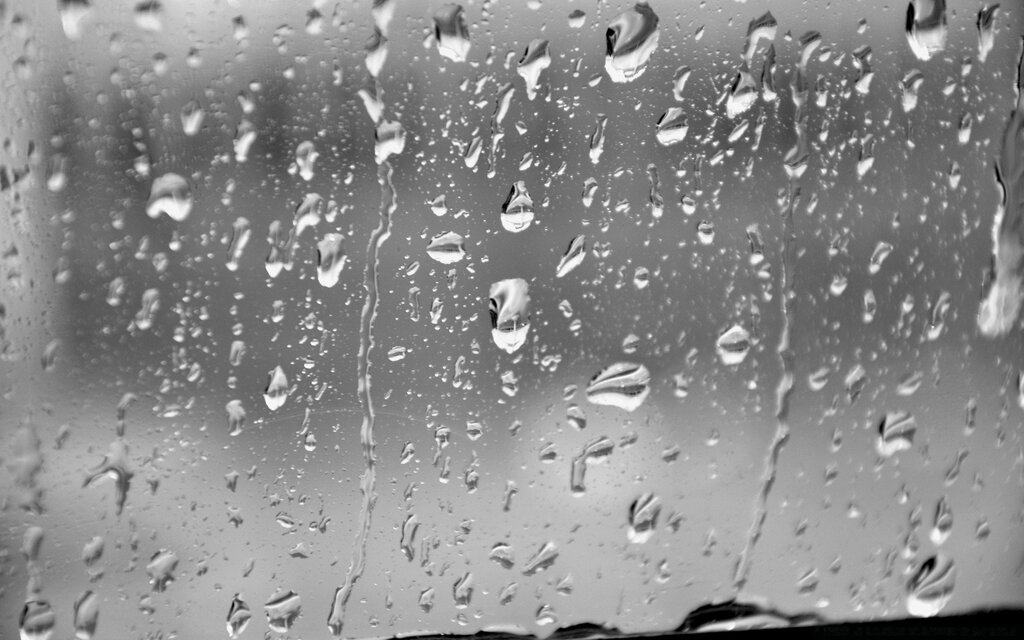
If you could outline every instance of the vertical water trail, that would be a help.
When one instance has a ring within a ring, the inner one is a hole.
[[[820,43],[820,34],[810,32],[801,38],[802,49],[791,90],[794,111],[796,142],[784,157],[784,165],[789,181],[786,204],[782,213],[783,226],[780,311],[782,316],[779,340],[776,351],[781,371],[776,390],[775,430],[768,450],[760,487],[757,495],[754,516],[734,572],[734,589],[739,593],[744,587],[749,575],[752,553],[762,533],[767,514],[767,503],[776,478],[779,458],[790,434],[789,418],[790,402],[794,383],[795,353],[791,345],[791,332],[796,310],[795,275],[796,244],[794,214],[800,200],[800,179],[807,167],[809,154],[807,101],[809,93],[809,83],[806,76],[806,66],[812,52]]]
[[[329,630],[336,637],[341,635],[345,607],[355,584],[362,574],[365,564],[366,544],[370,529],[374,500],[376,462],[374,436],[375,414],[371,389],[371,375],[369,369],[369,357],[374,345],[373,328],[377,313],[379,294],[379,256],[381,248],[390,235],[392,216],[397,206],[396,195],[392,180],[392,165],[386,159],[378,168],[378,179],[382,195],[378,225],[368,241],[364,283],[366,294],[360,320],[360,344],[357,358],[358,376],[358,393],[363,411],[363,418],[360,432],[361,446],[366,466],[360,482],[362,501],[353,556],[343,585],[336,589],[328,621]]]
[[[374,344],[373,329],[377,314],[379,297],[379,268],[381,248],[390,235],[393,214],[397,207],[397,198],[392,179],[393,167],[388,159],[389,151],[382,154],[375,148],[378,165],[377,176],[381,194],[378,223],[367,243],[363,285],[365,292],[364,304],[361,312],[357,361],[358,394],[363,414],[360,432],[361,448],[366,466],[360,480],[362,499],[353,552],[344,583],[335,591],[327,623],[332,636],[340,637],[343,629],[346,605],[365,567],[367,542],[372,522],[372,513],[375,501],[375,485],[376,463],[374,433],[376,415],[373,402],[370,367],[370,357]],[[376,48],[367,50],[367,68],[370,72],[380,110],[375,117],[377,147],[381,144],[381,126],[386,122],[383,117],[383,89],[377,77],[386,54],[386,31],[393,15],[394,6],[391,0],[373,0],[373,15],[375,26]]]

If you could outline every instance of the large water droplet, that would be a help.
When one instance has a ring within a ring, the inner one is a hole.
[[[639,2],[632,8],[621,13],[609,23],[606,33],[606,49],[605,70],[613,82],[623,83],[632,81],[641,76],[647,68],[652,54],[657,48],[659,36],[658,26],[659,18],[646,2]]]
[[[533,221],[535,215],[532,199],[527,189],[524,181],[517,181],[513,185],[501,209],[501,222],[504,229],[514,233],[520,232],[528,228]]]
[[[640,407],[650,393],[650,372],[644,365],[627,362],[617,362],[603,369],[592,377],[586,389],[586,396],[589,402],[596,405],[613,406],[631,412]]]
[[[490,288],[489,303],[492,331],[492,337],[496,345],[508,353],[513,353],[525,343],[530,324],[528,307],[529,303],[528,284],[524,279],[514,278],[493,283]]]
[[[159,550],[152,557],[146,567],[146,571],[149,576],[150,583],[154,591],[161,592],[165,591],[167,585],[175,579],[174,571],[175,571],[178,563],[178,559],[175,553],[169,550]]]
[[[448,231],[434,236],[428,244],[426,251],[429,257],[442,264],[453,264],[461,261],[466,255],[463,236],[453,231]]]
[[[193,198],[190,186],[185,178],[175,173],[167,173],[155,179],[152,184],[149,200],[146,207],[146,212],[149,217],[156,218],[163,212],[175,221],[180,222],[189,217],[193,204]]]
[[[556,277],[561,278],[567,275],[582,263],[584,259],[586,250],[586,235],[577,235],[570,242],[559,262],[556,269]]]
[[[946,0],[912,0],[907,6],[906,29],[906,36],[911,49],[918,59],[926,61],[945,49],[947,34]]]
[[[317,243],[317,275],[318,281],[322,286],[330,288],[337,284],[347,259],[343,244],[344,237],[336,233],[328,233]]]
[[[876,450],[880,456],[889,457],[898,452],[910,449],[913,444],[913,440],[916,430],[916,422],[911,414],[901,411],[887,413],[879,425],[879,433],[876,443]]]
[[[232,639],[238,638],[245,630],[249,623],[252,616],[250,608],[245,601],[241,599],[240,594],[235,594],[230,605],[226,621],[226,628],[229,635]]]
[[[270,598],[264,605],[265,612],[269,628],[273,631],[280,633],[287,633],[301,613],[301,597],[292,591],[286,592],[279,592]]]
[[[97,627],[99,614],[99,599],[94,592],[87,590],[76,599],[73,609],[73,624],[76,638],[79,640],[91,640],[95,633]]]
[[[952,596],[955,587],[956,573],[954,562],[948,557],[940,553],[923,561],[908,583],[907,588],[906,609],[910,615],[918,617],[931,617],[937,615],[948,603]]]
[[[536,97],[541,73],[551,65],[552,61],[547,40],[541,39],[534,39],[530,43],[517,65],[516,71],[525,81],[527,98],[532,100]]]
[[[286,374],[280,366],[276,366],[269,376],[267,385],[263,396],[267,406],[271,411],[275,411],[281,407],[287,399],[289,391],[289,384]]]
[[[631,504],[629,515],[629,525],[627,536],[630,542],[636,544],[642,544],[648,541],[653,534],[657,524],[657,519],[660,513],[661,500],[651,493],[644,493]]]
[[[434,13],[435,37],[438,52],[444,57],[455,62],[464,62],[467,58],[471,44],[461,5],[452,3],[444,5]]]
[[[56,616],[48,602],[41,600],[30,600],[25,603],[19,617],[19,628],[21,640],[50,640],[56,621]]]
[[[737,324],[732,326],[720,335],[716,342],[716,350],[721,362],[728,366],[738,365],[744,361],[750,349],[750,333],[741,325]]]

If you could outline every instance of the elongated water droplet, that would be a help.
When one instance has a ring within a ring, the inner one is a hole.
[[[467,58],[471,44],[468,29],[466,25],[463,13],[463,9],[460,5],[452,3],[443,6],[434,13],[435,37],[437,49],[441,56],[455,62],[464,62]]]
[[[344,237],[336,233],[328,233],[317,243],[317,279],[322,286],[330,288],[337,284],[341,273],[347,261],[347,257],[343,244]]]
[[[940,546],[949,538],[953,524],[953,512],[945,496],[943,496],[937,503],[933,522],[933,526],[929,534],[929,538],[935,546]]]
[[[570,485],[573,495],[578,496],[582,495],[586,492],[585,479],[589,464],[603,462],[611,455],[614,449],[614,442],[606,437],[602,437],[586,444],[579,455],[573,458],[571,469]]]
[[[245,601],[241,599],[240,594],[235,594],[230,605],[226,621],[226,628],[229,635],[232,639],[238,638],[245,630],[249,623],[252,616],[250,608]]]
[[[97,627],[99,614],[99,599],[94,592],[87,590],[76,599],[73,610],[73,624],[76,638],[79,640],[91,640],[95,633]]]
[[[999,3],[991,5],[986,5],[979,10],[976,22],[978,33],[978,58],[981,63],[985,62],[994,45],[995,31],[995,17],[1000,7]]]
[[[267,406],[271,411],[275,411],[281,407],[287,399],[289,391],[289,384],[286,374],[280,366],[276,366],[269,376],[267,385],[263,396]]]
[[[642,544],[648,541],[654,532],[661,507],[661,500],[651,493],[644,493],[631,504],[629,515],[629,526],[627,535],[630,542],[636,544]]]
[[[912,52],[920,60],[927,61],[945,49],[947,34],[946,0],[911,0],[907,7],[906,26],[906,36]]]
[[[549,50],[548,40],[540,39],[534,39],[529,44],[523,55],[518,62],[516,71],[524,80],[528,99],[533,100],[537,94],[541,73],[551,65],[552,59]]]
[[[249,220],[244,217],[238,217],[232,225],[232,234],[230,244],[228,249],[226,266],[229,271],[236,271],[238,268],[238,263],[250,239],[251,234]]]
[[[586,235],[578,235],[572,239],[560,260],[556,270],[556,277],[561,278],[567,275],[582,263],[584,259],[586,251]]]
[[[492,337],[496,345],[508,353],[513,353],[525,343],[530,325],[528,284],[525,280],[516,278],[498,281],[490,286],[489,307],[492,330]]]
[[[553,565],[559,554],[557,546],[552,541],[547,541],[538,550],[526,563],[522,571],[524,575],[531,576],[548,568]]]
[[[461,609],[467,607],[471,602],[474,589],[474,580],[472,572],[467,572],[453,584],[453,597],[456,609]]]

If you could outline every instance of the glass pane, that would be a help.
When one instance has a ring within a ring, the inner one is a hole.
[[[972,0],[671,2],[515,1],[0,0],[3,148],[0,152],[0,437],[0,636],[37,640],[66,637],[375,637],[488,630],[542,635],[585,622],[629,633],[930,616],[1024,604],[1024,443],[1024,346],[1019,309],[1024,289],[1024,113],[1019,76],[1024,13],[1016,2],[986,5]]]

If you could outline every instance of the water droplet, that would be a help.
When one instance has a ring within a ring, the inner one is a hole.
[[[588,467],[591,463],[599,463],[607,459],[612,453],[614,449],[614,442],[606,437],[602,437],[586,444],[579,455],[572,459],[570,484],[573,495],[578,497],[586,492],[585,479]]]
[[[244,217],[238,217],[233,224],[232,229],[232,235],[227,254],[228,258],[226,264],[226,268],[230,271],[236,271],[238,268],[238,263],[250,239],[251,234],[249,221]]]
[[[568,23],[571,29],[572,28],[578,29],[584,26],[586,19],[586,13],[579,9],[574,9],[568,16]]]
[[[501,541],[493,546],[489,555],[489,559],[496,562],[505,569],[511,569],[515,563],[514,552],[512,546]]]
[[[267,406],[271,411],[275,411],[281,407],[287,399],[289,391],[288,380],[286,374],[280,366],[276,366],[269,376],[268,382],[263,396]]]
[[[377,164],[382,164],[392,155],[400,154],[404,150],[406,137],[405,131],[400,122],[395,121],[381,120],[375,130],[375,157]]]
[[[75,635],[78,640],[91,640],[95,633],[98,622],[99,612],[99,599],[94,592],[87,590],[78,597],[74,603],[73,612],[73,624]]]
[[[907,588],[906,608],[909,614],[916,617],[932,617],[938,614],[948,603],[952,596],[955,587],[956,573],[954,562],[948,557],[940,553],[923,561],[908,583]]]
[[[527,97],[532,100],[536,97],[541,73],[551,65],[552,61],[550,53],[548,40],[540,39],[534,39],[529,44],[523,55],[518,62],[516,72],[524,79]]]
[[[630,542],[636,544],[642,544],[647,542],[653,534],[657,524],[657,519],[660,513],[661,500],[651,493],[644,493],[631,504],[629,515],[629,525],[627,536]]]
[[[453,584],[453,597],[456,609],[466,608],[471,602],[474,589],[474,580],[472,572],[467,572]]]
[[[341,273],[347,261],[347,257],[343,245],[344,237],[336,233],[328,233],[317,243],[317,279],[322,286],[330,288],[337,284]]]
[[[749,110],[757,100],[757,84],[745,64],[737,72],[730,86],[726,102],[726,115],[731,119],[738,117]]]
[[[501,209],[501,222],[504,229],[514,233],[520,232],[528,228],[533,221],[534,215],[533,201],[527,189],[524,181],[517,181],[513,185]]]
[[[426,251],[429,257],[442,264],[453,264],[461,261],[466,255],[463,238],[460,234],[450,231],[433,236],[426,249]]]
[[[419,520],[415,514],[409,514],[403,522],[400,543],[400,548],[407,560],[412,561],[414,558],[415,552],[414,548],[416,536],[419,526]]]
[[[950,536],[953,524],[953,512],[945,496],[943,496],[937,503],[933,522],[933,526],[929,534],[929,538],[935,546],[941,546]]]
[[[317,151],[313,142],[307,140],[302,142],[297,146],[295,154],[296,164],[300,177],[304,180],[308,182],[314,177],[315,173],[314,165],[319,156]]]
[[[530,325],[528,306],[529,302],[528,285],[525,280],[517,278],[498,281],[490,286],[489,306],[492,330],[492,337],[496,345],[508,353],[513,353],[525,343]]]
[[[886,258],[888,257],[893,249],[892,245],[883,241],[879,241],[874,250],[870,258],[869,266],[868,270],[871,275],[877,274]]]
[[[154,592],[162,592],[166,590],[167,585],[175,579],[174,571],[176,570],[178,561],[176,554],[172,551],[166,550],[160,550],[155,553],[146,567],[146,571],[149,576],[150,583]]]
[[[229,436],[236,436],[240,434],[244,428],[246,420],[246,413],[241,401],[236,399],[230,401],[224,406],[227,413],[229,432]]]
[[[728,366],[736,366],[744,361],[750,351],[750,335],[746,328],[737,323],[722,333],[716,341],[716,351],[721,362]]]
[[[878,426],[879,433],[875,448],[880,456],[889,457],[898,452],[908,450],[912,447],[917,424],[911,414],[901,411],[887,413]]]
[[[900,83],[902,108],[905,113],[909,113],[917,107],[919,90],[924,80],[924,75],[918,69],[912,69],[905,74]]]
[[[581,264],[584,259],[586,250],[586,235],[578,235],[573,238],[562,256],[556,269],[556,277],[561,278],[568,274]]]
[[[241,599],[240,594],[235,594],[230,605],[226,621],[227,632],[232,639],[238,638],[245,630],[250,621],[252,615],[249,607],[245,601]]]
[[[987,5],[981,8],[978,13],[976,23],[978,31],[978,58],[981,63],[985,62],[994,45],[995,31],[995,17],[1000,6],[998,3],[993,5]]]
[[[200,131],[205,115],[205,111],[197,100],[192,99],[182,107],[180,115],[183,130],[186,136],[194,136]]]
[[[454,62],[464,62],[467,58],[471,44],[461,5],[453,4],[444,5],[434,13],[435,38],[440,55]]]
[[[557,546],[553,542],[549,541],[544,543],[525,565],[522,571],[524,575],[531,576],[536,574],[549,568],[553,565],[559,554]]]
[[[616,83],[630,82],[641,76],[647,68],[652,55],[657,48],[659,37],[658,23],[659,18],[646,2],[639,2],[632,8],[621,13],[609,23],[606,32],[606,50],[605,69],[610,79]]]
[[[593,404],[607,406],[613,406],[629,412],[633,411],[640,407],[650,393],[650,372],[644,365],[627,362],[617,362],[603,369],[592,377],[586,389],[587,400]]]
[[[264,605],[268,626],[271,630],[280,633],[287,633],[301,613],[301,600],[299,595],[290,590],[286,592],[279,592],[271,597]]]
[[[945,49],[947,35],[946,0],[911,0],[907,7],[906,28],[906,36],[911,49],[914,54],[918,59],[926,61]]]
[[[435,590],[432,588],[428,588],[420,592],[418,600],[419,607],[425,612],[430,612],[434,605],[435,595]]]
[[[186,179],[176,173],[167,173],[155,179],[152,184],[150,195],[146,208],[146,212],[148,216],[155,219],[163,212],[174,221],[181,222],[189,216],[193,205],[193,198],[191,189]]]
[[[48,602],[43,600],[29,600],[24,604],[19,617],[19,627],[21,640],[50,640],[55,626],[56,616]]]
[[[656,126],[657,128],[656,139],[663,146],[673,145],[683,141],[687,135],[688,129],[688,123],[685,117],[683,109],[679,107],[671,107],[664,112],[657,122]]]
[[[89,0],[59,0],[58,8],[63,30],[68,39],[74,41],[80,40],[85,32],[86,28],[92,17],[92,8]]]

